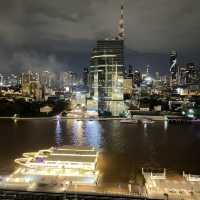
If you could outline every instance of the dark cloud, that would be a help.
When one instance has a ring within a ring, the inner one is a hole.
[[[16,71],[31,68],[36,70],[41,69],[45,66],[51,69],[65,70],[69,68],[78,72],[89,63],[89,56],[91,48],[96,45],[94,40],[107,37],[116,36],[117,32],[117,24],[120,12],[120,0],[38,0],[0,0],[0,71]],[[190,1],[186,0],[125,0],[125,14],[127,62],[139,67],[148,64],[152,65],[152,70],[166,72],[168,71],[168,52],[172,49],[177,49],[180,56],[180,62],[186,62],[192,60],[197,63],[200,62],[200,44],[199,40],[200,30],[200,26],[199,22],[200,16],[200,0],[194,0]]]

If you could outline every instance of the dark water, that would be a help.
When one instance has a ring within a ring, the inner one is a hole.
[[[127,181],[131,174],[141,170],[141,167],[163,168],[167,168],[168,170],[181,172],[183,170],[200,174],[200,125],[168,125],[161,122],[149,125],[145,128],[143,125],[127,124],[122,124],[118,121],[87,121],[65,120],[58,121],[54,120],[21,120],[16,123],[11,120],[0,120],[0,174],[12,172],[14,164],[14,159],[21,156],[25,152],[36,151],[47,148],[66,144],[95,146],[98,150],[102,151],[103,159],[101,162],[101,170],[108,181]]]

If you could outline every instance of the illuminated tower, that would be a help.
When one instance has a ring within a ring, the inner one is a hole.
[[[177,58],[177,52],[174,50],[173,49],[170,53],[170,63],[169,61],[170,66],[171,80],[171,85],[175,85],[177,83],[178,79],[177,75],[178,76]]]
[[[102,114],[109,112],[114,116],[120,116],[120,114],[124,112],[124,100],[123,93],[124,71],[124,22],[123,11],[124,7],[122,4],[121,9],[121,16],[119,22],[119,29],[118,36],[114,39],[110,39],[98,40],[96,43],[96,47],[92,50],[89,71],[89,83],[90,97],[95,101],[96,109]]]
[[[149,70],[150,66],[148,64],[146,67],[146,76],[149,76]]]
[[[125,35],[124,20],[124,4],[122,4],[121,7],[121,13],[119,21],[118,34],[118,39],[120,40],[124,40],[125,39]]]
[[[96,46],[92,52],[89,70],[89,83],[90,95],[94,100],[98,101],[98,111],[101,113],[108,111],[112,113],[112,115],[117,116],[123,111],[123,88],[124,70],[123,47],[123,40],[98,40]]]

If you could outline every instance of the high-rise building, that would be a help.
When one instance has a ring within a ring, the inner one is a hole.
[[[115,40],[101,40],[97,41],[96,48],[93,49],[91,59],[89,70],[89,82],[90,96],[97,101],[97,108],[101,114],[105,111],[108,111],[112,113],[112,115],[117,116],[122,112],[124,108],[123,99],[123,85],[124,67],[123,44],[123,40],[113,39]]]
[[[30,71],[22,73],[22,86],[26,84],[29,84],[31,82],[39,82],[40,78],[39,77],[39,73]]]
[[[42,71],[40,74],[40,83],[43,90],[44,99],[47,100],[49,96],[51,96],[55,94],[55,90],[57,89],[57,81],[56,74],[52,72],[48,71]]]
[[[124,7],[122,4],[121,9],[121,13],[119,23],[118,35],[115,39],[111,39],[97,40],[96,47],[92,50],[90,63],[89,70],[89,90],[90,96],[93,100],[93,107],[101,113],[110,112],[114,116],[119,116],[124,110],[123,86],[124,78],[124,39],[125,35],[124,26],[124,20],[123,11]]]
[[[139,87],[142,81],[142,79],[140,71],[136,70],[135,70],[133,74],[133,84],[134,84],[138,87]]]
[[[131,65],[129,65],[128,70],[128,76],[130,77],[131,76],[132,78],[133,72],[133,66]]]
[[[22,74],[22,95],[25,96],[31,97],[37,101],[41,101],[43,98],[43,90],[41,86],[40,81],[39,73],[30,71],[27,72],[23,73]]]
[[[186,76],[185,78],[186,84],[200,84],[200,76],[199,78],[200,74],[200,68],[196,65],[193,63],[187,63],[186,68]]]
[[[71,91],[72,91],[73,84],[74,86],[76,82],[76,74],[70,71],[65,71],[67,72],[61,72],[60,75],[60,89],[63,90],[68,91],[66,92]]]
[[[56,81],[57,83],[56,75],[55,73],[48,71],[42,71],[40,75],[40,82],[43,87],[47,89],[55,89],[56,87]]]
[[[42,71],[40,77],[40,82],[43,87],[47,88],[51,88],[52,87],[51,84],[51,73],[48,71]]]
[[[83,75],[83,84],[86,86],[88,86],[89,73],[89,69],[88,68],[84,68]]]
[[[160,76],[159,72],[156,72],[155,75],[155,80],[160,80]]]
[[[180,86],[186,86],[190,84],[200,84],[200,67],[199,67],[193,63],[188,63],[187,65],[183,66],[179,66],[178,68],[178,72],[179,82],[178,82]]]
[[[173,49],[170,53],[170,59],[169,63],[170,67],[171,79],[171,86],[177,85],[178,79],[177,75],[178,76],[177,58],[177,52],[174,50]]]
[[[124,84],[123,85],[124,89],[123,92],[124,90],[124,95],[127,96],[127,94],[130,98],[133,92],[133,78],[131,77],[127,77],[125,78],[124,79]]]
[[[20,76],[16,74],[4,74],[3,76],[3,80],[2,85],[6,86],[7,87],[15,87],[20,85],[21,84],[20,80]]]
[[[4,75],[0,74],[0,86],[3,86],[3,76]]]
[[[133,67],[134,66],[130,65],[129,64],[128,69],[126,69],[124,74],[125,76],[125,78],[132,78],[133,80],[133,76],[134,70],[133,72]]]

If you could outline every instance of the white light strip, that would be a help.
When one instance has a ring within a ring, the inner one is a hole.
[[[119,67],[123,67],[125,65],[112,64],[101,64],[103,65],[98,65],[92,66],[92,65],[89,67],[107,67],[112,66],[117,67],[115,66]]]
[[[92,58],[96,58],[105,57],[116,57],[116,55],[112,54],[114,55],[110,54],[104,54],[102,55],[96,56],[92,56]]]
[[[22,173],[25,175],[41,175],[56,176],[54,175],[59,176],[57,175],[61,176],[76,177],[81,177],[96,178],[96,176],[99,174],[95,172],[96,173],[92,173],[88,174],[90,173],[81,174],[81,173],[77,171],[78,172],[70,172],[64,171],[66,172],[62,173],[58,171],[53,171],[53,170],[49,172],[50,171],[39,171],[35,170],[33,171]]]
[[[76,151],[90,151],[97,152],[93,149],[86,149],[88,150],[84,149],[86,150],[82,149],[76,149],[68,148],[70,149],[66,148],[67,149],[57,148],[59,149],[54,149],[60,151],[60,150],[63,151],[67,150]]]
[[[72,156],[77,157],[77,156],[84,157],[96,157],[97,155],[98,154],[92,155],[88,155],[84,154],[86,155],[76,154],[62,154],[56,153],[52,153],[51,156],[53,155],[56,156],[70,156],[74,157]]]
[[[44,163],[40,163],[30,162],[22,163],[23,165],[32,166],[63,166],[63,165],[67,166],[71,166],[76,168],[81,166],[86,167],[84,166],[89,167],[91,167],[95,165],[96,161],[94,162],[76,162],[72,161],[74,162],[64,161],[47,161]]]

